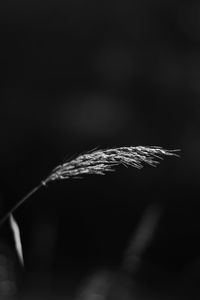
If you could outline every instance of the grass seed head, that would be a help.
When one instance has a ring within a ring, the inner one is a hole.
[[[103,150],[97,150],[81,155],[74,159],[57,166],[51,173],[43,182],[44,185],[50,181],[67,179],[72,178],[76,178],[86,174],[92,174],[103,175],[107,172],[114,171],[114,167],[117,165],[123,165],[127,167],[129,166],[141,169],[145,163],[155,167],[159,162],[160,159],[163,159],[163,156],[178,156],[176,152],[180,150],[166,150],[160,147],[152,146],[147,147],[145,146],[129,147],[122,147]]]

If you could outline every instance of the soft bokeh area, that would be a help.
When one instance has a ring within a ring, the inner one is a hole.
[[[0,1],[0,97],[0,219],[22,197],[43,180],[55,166],[88,150],[121,146],[156,145],[169,149],[181,149],[181,158],[165,158],[157,168],[146,166],[141,170],[121,166],[116,168],[116,172],[103,176],[87,176],[82,179],[51,183],[31,197],[14,215],[20,228],[25,267],[21,266],[15,249],[12,232],[8,221],[0,229],[0,299],[73,299],[78,300],[117,299],[199,299],[200,259],[199,183],[200,167],[200,7],[199,1],[145,0],[130,1],[54,0],[49,1],[39,0]]]

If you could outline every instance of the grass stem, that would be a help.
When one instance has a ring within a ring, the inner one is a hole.
[[[0,221],[0,225],[1,227],[3,223],[8,219],[10,215],[16,211],[19,206],[20,206],[29,198],[35,193],[43,186],[45,185],[41,182],[39,185],[34,188],[25,196],[18,202],[17,203],[14,207],[12,207]]]

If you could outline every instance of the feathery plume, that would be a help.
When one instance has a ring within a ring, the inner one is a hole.
[[[24,197],[11,209],[7,213],[0,221],[0,226],[4,223],[11,214],[16,211],[18,207],[22,205],[25,201],[38,191],[42,186],[46,186],[51,181],[67,179],[80,177],[81,175],[90,174],[104,175],[107,171],[108,172],[114,171],[114,166],[118,165],[131,166],[136,168],[141,169],[145,163],[155,167],[159,163],[159,159],[163,159],[163,156],[180,156],[175,153],[180,150],[166,150],[161,147],[153,146],[145,147],[147,146],[139,146],[135,147],[129,146],[131,147],[122,147],[103,150],[97,150],[81,155],[74,159],[60,165],[53,169],[49,176],[44,180]]]
[[[136,147],[122,147],[104,150],[98,150],[78,156],[78,157],[70,161],[57,166],[51,173],[42,183],[44,185],[51,181],[80,177],[81,175],[88,174],[94,174],[103,175],[107,172],[114,171],[114,166],[118,165],[131,166],[136,168],[141,169],[145,163],[155,167],[164,156],[179,156],[175,153],[180,150],[166,150],[160,147],[152,146],[147,147],[143,146]]]

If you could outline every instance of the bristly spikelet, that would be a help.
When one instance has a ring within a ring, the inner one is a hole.
[[[121,164],[125,166],[131,166],[140,169],[142,168],[144,163],[155,166],[159,163],[159,159],[162,159],[163,156],[175,156],[177,157],[180,156],[175,153],[180,150],[166,150],[161,147],[152,146],[148,147],[144,146],[139,146],[135,147],[122,147],[104,150],[95,150],[85,154],[81,155],[74,159],[62,164],[57,166],[50,174],[50,175],[37,186],[34,188],[8,211],[0,221],[0,226],[29,198],[39,190],[42,186],[46,186],[47,183],[56,180],[62,179],[77,178],[85,174],[98,174],[103,175],[107,172],[114,171],[114,166]]]
[[[121,164],[125,166],[131,166],[140,169],[142,168],[144,163],[148,164],[152,166],[156,166],[159,162],[158,160],[163,158],[163,156],[179,156],[175,153],[180,150],[166,150],[160,147],[152,146],[138,146],[136,147],[122,147],[103,150],[96,150],[92,152],[81,155],[74,159],[70,161],[57,166],[51,173],[42,183],[44,185],[51,181],[62,179],[75,178],[82,175],[87,174],[98,174],[103,175],[107,172],[114,171],[114,166]]]

